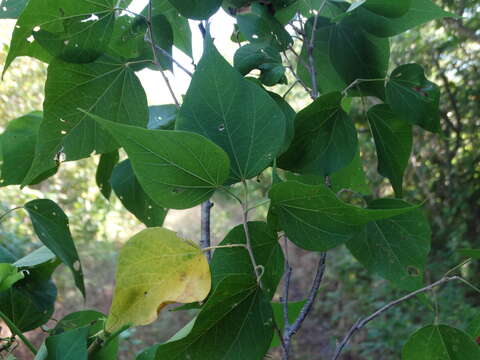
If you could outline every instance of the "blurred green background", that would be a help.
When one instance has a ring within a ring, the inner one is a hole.
[[[431,222],[433,247],[427,271],[427,281],[434,281],[461,261],[454,249],[480,247],[480,68],[480,0],[438,0],[438,4],[464,18],[438,21],[410,31],[392,40],[392,68],[402,63],[417,62],[426,68],[429,78],[442,87],[441,109],[443,137],[420,131],[416,132],[414,152],[406,176],[406,200],[413,202],[425,202],[424,208]],[[95,183],[97,156],[74,163],[64,163],[57,175],[38,185],[29,188],[1,187],[0,206],[2,212],[36,198],[49,198],[59,203],[70,218],[71,229],[84,266],[88,296],[84,304],[66,268],[60,268],[54,275],[59,291],[56,319],[72,311],[90,307],[107,313],[112,292],[117,250],[127,238],[144,227],[123,208],[114,195],[109,203],[101,196]],[[370,275],[341,247],[329,253],[327,274],[314,310],[294,340],[294,359],[329,359],[336,342],[360,316],[368,314],[378,307],[402,294],[381,279]],[[435,316],[419,302],[412,301],[395,308],[371,324],[355,337],[344,359],[366,360],[399,359],[401,347],[412,332]],[[0,131],[4,129],[8,121],[34,110],[41,110],[46,66],[29,58],[17,59],[0,84]],[[192,313],[164,311],[154,324],[124,333],[121,348],[121,359],[132,359],[140,349],[169,337],[192,317]],[[440,321],[462,327],[479,311],[480,299],[471,289],[452,283],[438,293]],[[24,212],[20,210],[5,218],[0,225],[0,243],[15,254],[22,255],[39,246]],[[389,196],[392,192],[389,184],[376,173],[375,147],[359,105],[352,110],[360,133],[365,170],[374,187],[375,196]],[[295,269],[291,293],[293,300],[300,300],[306,295],[317,257],[292,246],[290,251]],[[213,240],[219,243],[230,228],[241,221],[238,209],[224,197],[216,195],[212,212]],[[170,212],[165,225],[194,240],[198,240],[200,209]],[[4,63],[13,22],[2,21],[0,28],[0,62]],[[267,175],[251,183],[259,199],[264,197],[269,179]],[[471,263],[462,270],[467,279],[478,285],[479,266]],[[288,99],[298,109],[309,100],[299,89],[289,94]],[[41,343],[43,331],[34,331],[27,335],[37,344]],[[30,359],[20,346],[16,353],[20,359]],[[265,217],[265,209],[258,209],[254,217]],[[279,359],[279,351],[273,350],[270,358]]]

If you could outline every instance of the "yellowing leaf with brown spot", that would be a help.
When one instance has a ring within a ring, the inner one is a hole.
[[[172,231],[162,228],[150,228],[142,231],[131,238],[123,247],[120,252],[116,277],[116,286],[112,304],[106,325],[106,331],[110,333],[114,332],[125,326],[147,325],[156,319],[160,310],[169,303],[187,303],[201,301],[207,297],[211,287],[211,276],[209,266],[204,255],[198,246],[191,242],[180,238]]]

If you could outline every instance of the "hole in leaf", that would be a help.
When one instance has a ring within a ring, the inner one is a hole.
[[[224,131],[225,129],[225,125],[224,124],[220,124],[218,128],[219,131]]]
[[[407,269],[407,271],[410,277],[411,276],[416,277],[420,275],[420,270],[416,267],[412,266],[408,266]]]

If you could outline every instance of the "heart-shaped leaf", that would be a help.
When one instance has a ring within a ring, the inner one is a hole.
[[[239,275],[233,275],[223,279],[216,287],[198,315],[192,328],[188,335],[178,340],[165,343],[157,348],[155,359],[173,360],[178,359],[204,360],[209,359],[229,359],[233,360],[254,359],[262,359],[267,351],[273,336],[273,316],[270,303],[259,288],[253,276]]]
[[[214,46],[211,39],[206,39],[204,55],[198,65],[176,121],[176,129],[199,133],[211,140],[225,150],[229,156],[231,165],[229,182],[236,182],[254,177],[270,165],[280,151],[285,139],[285,117],[280,109],[267,93],[257,85],[243,78],[236,70],[232,68],[218,52]]]
[[[348,248],[357,259],[371,272],[380,275],[405,290],[412,291],[422,287],[424,269],[430,248],[431,232],[428,221],[420,209],[416,209],[410,212],[386,219],[373,221],[369,223],[347,243]],[[369,204],[369,209],[395,209],[412,206],[399,199],[379,199]]]
[[[423,68],[417,64],[406,64],[398,67],[392,72],[386,87],[386,101],[390,105],[391,109],[403,119],[413,124],[418,125],[427,130],[437,133],[440,129],[440,114],[439,110],[440,92],[439,87],[426,79]]]
[[[461,330],[445,325],[430,325],[419,330],[413,334],[403,348],[402,356],[402,360],[423,360],[427,359],[444,360],[475,360],[480,358],[480,348],[476,342]]]
[[[188,303],[202,300],[208,295],[211,285],[210,269],[203,252],[194,244],[178,237],[172,231],[161,228],[150,228],[142,231],[129,239],[120,252],[117,269],[115,290],[112,304],[106,325],[106,331],[112,333],[125,326],[135,326],[149,324],[156,319],[160,310],[166,305],[173,302]]]
[[[358,151],[358,143],[356,130],[353,122],[341,107],[342,95],[338,92],[333,92],[319,97],[311,104],[298,113],[295,119],[295,128],[293,140],[287,152],[279,158],[278,164],[281,168],[304,174],[328,175],[343,168],[351,162]]]
[[[372,221],[385,219],[411,211],[416,208],[412,206],[396,209],[366,209],[350,205],[339,200],[331,190],[323,184],[314,186],[292,181],[275,184],[268,193],[272,201],[271,206],[273,212],[279,217],[279,224],[286,233],[289,239],[302,248],[313,251],[326,251],[344,243],[354,237],[362,228],[366,224]]]
[[[118,149],[118,143],[104,130],[84,113],[77,109],[81,108],[99,116],[109,117],[112,121],[139,126],[146,127],[148,120],[148,109],[146,96],[142,86],[131,67],[127,64],[103,57],[93,63],[87,64],[75,64],[54,60],[49,66],[45,91],[44,118],[40,128],[35,158],[31,168],[22,185],[26,185],[40,174],[58,165],[58,153],[63,154],[64,160],[71,161],[89,157],[93,151],[100,153],[108,153]]]
[[[117,124],[94,115],[89,115],[107,129],[124,148],[128,155],[137,178],[142,187],[152,200],[166,208],[183,209],[192,207],[208,199],[218,187],[224,183],[228,175],[229,163],[228,157],[223,150],[202,136],[192,133],[180,131],[150,130],[125,125]]]

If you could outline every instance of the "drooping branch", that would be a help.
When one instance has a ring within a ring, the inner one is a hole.
[[[332,360],[338,360],[342,352],[356,332],[360,330],[364,327],[370,322],[387,311],[391,308],[412,298],[418,295],[432,290],[448,282],[456,280],[460,281],[464,280],[458,276],[454,276],[450,277],[446,276],[436,282],[429,285],[423,288],[417,290],[398,299],[387,304],[380,308],[370,315],[364,318],[358,320],[351,328],[340,344],[337,347],[334,355]]]

